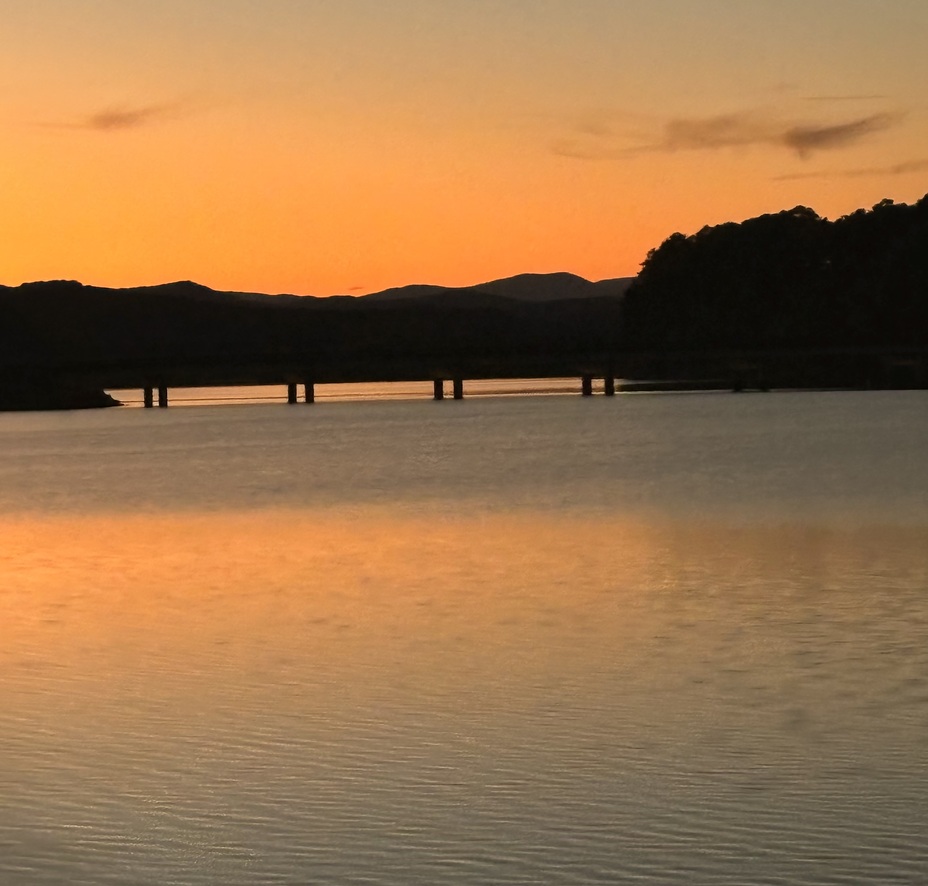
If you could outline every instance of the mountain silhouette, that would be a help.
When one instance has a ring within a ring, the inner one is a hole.
[[[152,378],[165,377],[179,367],[242,367],[286,366],[320,378],[364,377],[381,372],[396,374],[440,373],[455,365],[502,367],[508,360],[543,361],[566,355],[605,354],[614,350],[624,281],[591,282],[569,274],[531,274],[469,287],[412,286],[359,297],[321,297],[216,291],[191,281],[118,289],[82,285],[76,281],[47,281],[0,288],[0,407],[19,408],[33,390],[35,404],[62,402],[61,390],[67,389],[75,403],[94,404],[100,391],[78,389],[77,377],[121,377],[127,366],[150,372]]]
[[[410,298],[445,297],[453,294],[463,302],[469,294],[483,293],[510,299],[532,302],[554,301],[572,298],[590,298],[602,296],[620,297],[633,281],[634,277],[618,278],[592,282],[576,275],[562,272],[547,274],[527,273],[479,284],[469,287],[453,288],[428,285],[413,285],[394,288],[364,296],[364,298],[376,301]]]

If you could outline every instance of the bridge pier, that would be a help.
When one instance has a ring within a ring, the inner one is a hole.
[[[444,383],[443,379],[433,379],[433,399],[437,401],[443,400],[444,396]]]
[[[298,402],[297,391],[297,383],[288,383],[287,388],[287,400],[288,404],[295,404]]]
[[[145,408],[153,408],[153,387],[145,387],[143,390],[143,402]]]
[[[314,382],[304,382],[304,402],[308,404],[314,403],[315,399],[314,386]]]
[[[581,378],[581,394],[585,397],[592,396],[593,390],[592,386],[593,380],[592,376],[588,375],[583,375]]]
[[[464,395],[463,390],[463,379],[459,378],[455,378],[453,381],[453,399],[458,400],[462,400]]]
[[[167,386],[159,386],[158,391],[158,404],[159,408],[168,408],[168,390]]]
[[[615,392],[615,378],[612,376],[605,376],[604,381],[604,394],[607,396],[614,396]]]

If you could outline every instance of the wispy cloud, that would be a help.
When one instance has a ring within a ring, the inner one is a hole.
[[[138,128],[165,117],[174,109],[167,105],[149,105],[138,107],[113,107],[102,110],[90,115],[84,120],[83,128],[106,132]]]
[[[664,124],[661,136],[651,145],[640,146],[638,150],[666,151],[714,149],[765,143],[775,139],[776,135],[769,122],[748,113],[736,113],[705,118],[682,118],[670,119]]]
[[[772,180],[781,181],[816,179],[882,177],[898,176],[928,170],[928,159],[901,162],[884,166],[865,167],[843,170],[823,170],[811,172],[787,174],[776,176]]]
[[[181,111],[181,105],[177,103],[162,103],[143,105],[115,105],[100,109],[82,117],[68,121],[42,123],[45,127],[61,129],[82,130],[104,133],[115,133],[142,128],[177,116]]]
[[[844,121],[799,121],[784,119],[769,112],[754,110],[708,117],[676,118],[653,122],[648,130],[642,131],[639,124],[636,131],[624,130],[608,119],[597,123],[588,119],[575,126],[571,135],[552,144],[551,149],[558,155],[582,159],[607,159],[651,153],[757,147],[787,149],[803,158],[820,151],[848,148],[872,135],[890,129],[901,121],[902,115],[891,113],[879,113]]]
[[[817,95],[805,96],[801,99],[806,102],[831,103],[856,102],[879,101],[886,101],[889,97],[883,94],[825,94],[823,95]]]
[[[839,124],[811,125],[799,125],[788,127],[779,137],[785,146],[794,150],[801,156],[805,156],[814,151],[835,149],[847,147],[873,134],[890,129],[900,120],[899,115],[880,113]]]

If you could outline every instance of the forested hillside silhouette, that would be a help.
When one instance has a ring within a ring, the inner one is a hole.
[[[125,361],[193,362],[240,357],[350,363],[406,357],[459,357],[599,352],[615,349],[622,299],[609,288],[567,275],[537,275],[535,286],[551,296],[534,302],[472,287],[398,298],[322,298],[217,292],[189,281],[121,290],[82,285],[75,281],[47,281],[0,289],[0,368],[40,366],[55,367]],[[581,297],[571,290],[558,299],[556,285],[569,290],[581,287]]]
[[[912,206],[885,201],[830,222],[804,206],[735,223],[706,227],[692,236],[675,233],[648,254],[639,275],[627,292],[622,312],[623,344],[630,348],[689,349],[730,349],[928,346],[928,200],[926,196]]]

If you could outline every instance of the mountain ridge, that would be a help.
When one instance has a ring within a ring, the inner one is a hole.
[[[280,306],[346,307],[438,298],[446,305],[465,306],[470,302],[479,308],[497,299],[534,303],[593,297],[620,297],[634,281],[635,277],[620,277],[594,281],[566,272],[526,273],[461,287],[416,283],[393,287],[362,295],[335,294],[328,296],[288,293],[270,293],[215,289],[188,279],[156,284],[125,287],[98,286],[74,280],[46,280],[25,282],[17,286],[0,285],[0,291],[29,293],[53,290],[57,293],[74,292],[107,292],[146,296],[180,297],[207,300],[228,298],[248,302],[264,302],[268,300],[281,300]]]

